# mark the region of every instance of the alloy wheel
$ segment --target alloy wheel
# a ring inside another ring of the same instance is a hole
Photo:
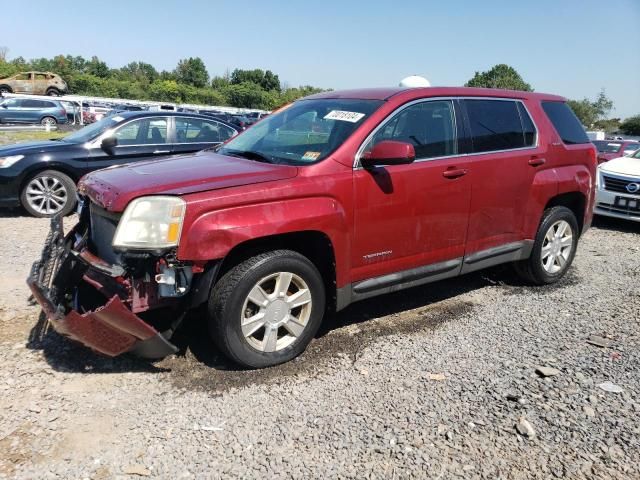
[[[541,260],[544,270],[551,274],[555,274],[561,271],[565,266],[571,255],[574,241],[571,227],[567,221],[563,220],[559,220],[551,225],[545,236],[541,251]]]
[[[241,330],[246,341],[257,350],[269,353],[279,351],[290,345],[303,334],[308,324],[312,309],[312,299],[310,290],[306,282],[298,275],[288,272],[279,272],[264,277],[253,286],[244,302],[241,315]]]
[[[32,209],[43,215],[53,215],[61,212],[68,200],[68,193],[63,183],[56,178],[49,176],[37,176],[28,183],[26,190],[26,198],[29,205]]]

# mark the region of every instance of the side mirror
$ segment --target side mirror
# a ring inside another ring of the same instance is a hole
[[[361,163],[364,168],[368,168],[376,166],[391,165],[400,165],[412,163],[415,159],[415,150],[413,144],[402,142],[389,140],[385,140],[376,144],[370,151],[366,152],[361,158]]]
[[[112,153],[113,149],[118,145],[118,141],[117,137],[113,136],[111,136],[103,139],[101,143],[101,149],[108,153]]]

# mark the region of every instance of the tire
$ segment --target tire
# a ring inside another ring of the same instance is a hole
[[[49,96],[60,96],[60,92],[56,89],[55,88],[51,88],[46,91],[46,95]]]
[[[531,254],[529,258],[515,264],[515,268],[518,275],[527,282],[536,285],[552,284],[560,280],[565,274],[573,262],[577,248],[579,236],[578,224],[574,213],[568,208],[561,206],[557,206],[545,210],[536,236]]]
[[[48,116],[41,119],[40,124],[44,126],[48,125],[51,126],[56,126],[58,122],[57,121],[54,117],[53,117]]]
[[[325,291],[323,279],[317,269],[306,257],[289,250],[276,250],[257,255],[242,262],[227,272],[213,287],[208,306],[209,330],[213,340],[223,354],[243,367],[264,368],[289,361],[301,354],[315,335],[323,319],[325,308]],[[278,295],[278,285],[286,282],[291,274],[289,286],[283,289],[284,297]],[[306,302],[291,309],[289,302],[295,305],[295,301]],[[258,318],[252,322],[241,323],[249,318]],[[254,303],[249,297],[251,292],[253,299],[263,304]],[[261,294],[257,287],[262,287]]]
[[[7,85],[0,85],[0,94],[8,93],[12,93],[12,88]]]
[[[20,197],[22,205],[29,214],[35,217],[43,218],[47,218],[59,215],[67,215],[73,211],[76,203],[76,187],[74,181],[64,173],[53,170],[45,170],[30,178],[25,184],[22,189]]]

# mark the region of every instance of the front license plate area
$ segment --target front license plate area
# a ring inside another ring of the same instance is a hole
[[[616,196],[615,199],[614,206],[617,208],[627,210],[633,212],[640,212],[640,199],[632,198],[628,197]]]

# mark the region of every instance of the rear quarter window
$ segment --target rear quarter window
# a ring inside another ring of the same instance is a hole
[[[542,102],[542,107],[551,122],[562,140],[566,144],[578,144],[591,143],[579,120],[569,106],[563,102]]]

